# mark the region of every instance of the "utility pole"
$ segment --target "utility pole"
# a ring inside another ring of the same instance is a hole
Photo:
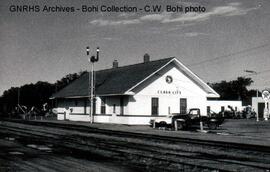
[[[19,106],[20,104],[20,87],[18,87],[18,95],[17,99],[19,99],[17,101]]]
[[[95,88],[93,87],[95,87],[94,78],[94,63],[98,61],[99,59],[99,47],[97,47],[96,54],[96,56],[92,55],[89,59],[89,63],[91,63],[91,76],[89,72],[89,95],[90,107],[89,111],[90,123],[93,123],[94,121],[94,92]],[[89,46],[86,47],[87,55],[88,57],[90,54],[90,50]]]

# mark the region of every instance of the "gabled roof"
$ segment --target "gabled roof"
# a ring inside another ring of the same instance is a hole
[[[178,60],[175,57],[174,61],[175,60],[177,66],[179,67],[183,74],[184,74],[200,87],[202,89],[207,93],[207,97],[215,98],[219,98],[221,96],[206,83],[194,73],[189,69],[182,63]]]
[[[132,87],[153,73],[172,60],[173,58],[164,59],[142,63],[131,65],[114,68],[97,71],[95,73],[96,77],[96,95],[119,95],[123,94]],[[89,73],[85,73],[80,77],[58,92],[53,94],[51,98],[77,97],[85,97],[89,96]]]
[[[95,72],[96,77],[96,95],[102,96],[103,95],[122,95],[126,94],[133,89],[149,78],[154,74],[159,71],[170,63],[175,62],[185,74],[189,77],[197,84],[211,97],[219,97],[219,95],[211,88],[181,63],[175,58],[171,57],[172,58],[167,58],[153,61],[120,67],[102,70]],[[53,94],[51,98],[56,98],[89,97],[89,73],[85,73],[80,77],[58,92]]]

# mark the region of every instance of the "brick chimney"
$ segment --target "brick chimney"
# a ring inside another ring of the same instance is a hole
[[[113,68],[117,68],[118,66],[118,62],[119,61],[115,60],[113,62]]]
[[[145,63],[150,61],[150,55],[146,53],[143,57],[144,62],[143,60],[144,64]]]

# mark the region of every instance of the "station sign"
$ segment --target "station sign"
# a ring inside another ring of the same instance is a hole
[[[177,90],[171,91],[173,90],[158,90],[157,93],[160,94],[174,95],[181,95],[181,91]]]

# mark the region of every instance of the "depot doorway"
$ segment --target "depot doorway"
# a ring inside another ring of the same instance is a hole
[[[258,103],[258,114],[259,118],[263,118],[264,113],[265,103]]]

